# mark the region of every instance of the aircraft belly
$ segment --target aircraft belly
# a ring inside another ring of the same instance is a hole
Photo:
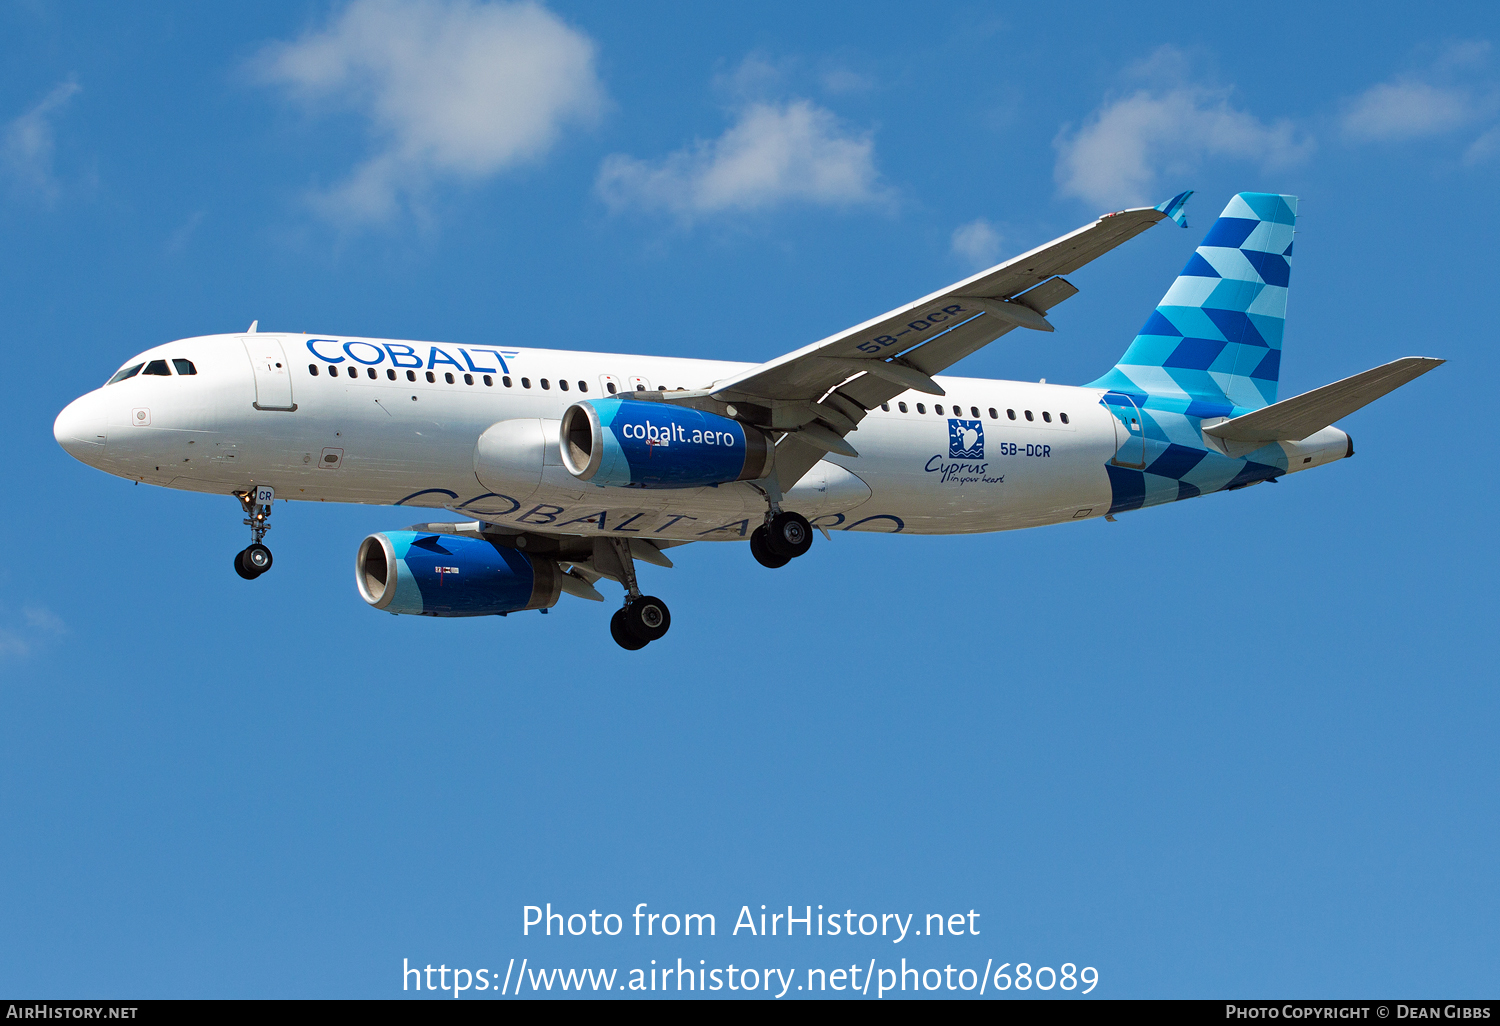
[[[747,481],[692,489],[601,488],[578,484],[561,468],[547,468],[540,486],[524,497],[491,495],[446,505],[451,511],[505,525],[544,533],[591,534],[616,532],[654,536],[674,540],[744,540],[760,523],[767,506],[763,493]],[[815,466],[786,496],[783,505],[813,519],[830,515],[837,517],[870,499],[870,490],[857,475],[825,461]]]

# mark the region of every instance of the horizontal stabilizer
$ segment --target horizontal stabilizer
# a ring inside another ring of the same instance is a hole
[[[1445,362],[1434,358],[1408,357],[1394,361],[1204,429],[1204,433],[1228,441],[1249,442],[1300,441]]]

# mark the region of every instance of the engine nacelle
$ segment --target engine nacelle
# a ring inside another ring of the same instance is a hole
[[[772,441],[759,430],[715,414],[666,403],[617,397],[574,402],[563,414],[560,443],[563,464],[574,477],[601,486],[633,486],[651,488],[689,488],[762,478],[769,472],[774,453]]]
[[[474,456],[474,467],[477,480],[492,492],[508,497],[518,503],[524,502],[544,486],[578,488],[578,483],[565,472],[561,464],[558,443],[558,420],[519,418],[497,422],[485,431],[477,441]]]
[[[449,617],[489,615],[555,606],[560,594],[561,571],[554,560],[530,556],[482,537],[416,530],[375,533],[363,540],[357,554],[356,579],[361,596],[373,607],[394,613]]]

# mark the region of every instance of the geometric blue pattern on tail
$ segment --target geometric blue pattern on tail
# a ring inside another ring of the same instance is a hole
[[[1195,400],[1255,410],[1276,402],[1297,197],[1265,193],[1241,193],[1232,198],[1117,365],[1089,386],[1142,396]]]

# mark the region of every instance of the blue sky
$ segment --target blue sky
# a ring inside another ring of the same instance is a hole
[[[394,996],[401,961],[503,969],[509,958],[629,968],[654,959],[815,966],[881,961],[1097,966],[1100,996],[1493,996],[1497,988],[1497,816],[1493,426],[1500,24],[1492,5],[1393,6],[1161,4],[1147,16],[1118,6],[490,3],[6,4],[0,22],[0,286],[9,376],[0,609],[0,990],[35,996]],[[50,437],[54,414],[138,350],[175,337],[262,328],[759,360],[799,347],[1125,205],[1194,188],[1189,232],[1163,225],[1078,273],[1054,335],[1016,332],[961,365],[963,374],[1084,383],[1111,366],[1233,191],[1289,191],[1302,199],[1283,366],[1283,396],[1410,354],[1451,362],[1346,421],[1358,457],[1285,482],[1074,526],[965,538],[839,536],[774,574],[738,546],[700,544],[644,578],[675,610],[670,638],[638,655],[614,647],[603,608],[566,599],[549,615],[455,622],[378,616],[357,599],[349,571],[360,538],[412,519],[396,509],[283,506],[275,516],[276,571],[247,585],[229,567],[245,533],[233,500],[131,486],[72,461]],[[522,939],[522,905],[713,912],[724,934],[742,904],[914,913],[981,911],[981,936],[904,941]]]

